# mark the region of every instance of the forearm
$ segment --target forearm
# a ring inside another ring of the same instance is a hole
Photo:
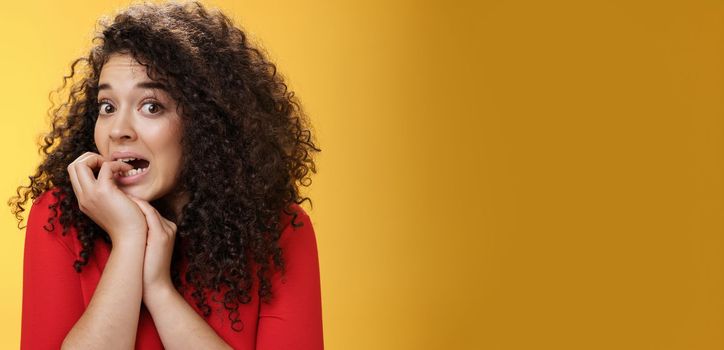
[[[151,292],[146,292],[143,301],[151,314],[165,349],[232,349],[205,321],[186,301],[174,288],[170,287]]]
[[[134,349],[142,296],[142,277],[145,242],[136,243],[114,246],[105,267],[98,285],[86,310],[67,335],[63,343],[63,349],[88,349],[92,348],[115,349]]]

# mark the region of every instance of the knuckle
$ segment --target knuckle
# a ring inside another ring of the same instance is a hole
[[[151,234],[152,238],[150,237],[149,236],[149,240],[153,239],[153,241],[160,245],[167,243],[168,237],[168,235],[163,232],[160,232],[160,234]]]

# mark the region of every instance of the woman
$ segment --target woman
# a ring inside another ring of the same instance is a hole
[[[54,109],[52,127],[40,148],[46,156],[27,186],[21,186],[10,203],[18,220],[29,198],[33,199],[26,233],[21,349],[77,348],[316,349],[323,348],[319,275],[315,235],[309,218],[299,205],[308,198],[300,196],[298,185],[309,186],[309,172],[316,172],[312,154],[320,151],[313,142],[308,120],[274,66],[222,12],[206,10],[200,3],[135,5],[104,22],[88,57],[76,59],[61,89],[74,80],[67,102]]]

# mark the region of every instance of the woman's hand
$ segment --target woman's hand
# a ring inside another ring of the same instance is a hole
[[[163,292],[174,289],[170,274],[171,262],[176,234],[176,224],[165,218],[152,206],[146,201],[129,195],[129,198],[134,201],[144,214],[147,222],[148,230],[147,241],[145,252],[143,271],[143,298],[146,299],[149,294],[156,292]]]
[[[67,168],[74,192],[78,201],[80,210],[108,233],[114,245],[126,242],[131,243],[145,241],[148,229],[144,215],[136,204],[124,193],[118,188],[113,180],[114,173],[127,171],[132,169],[132,165],[119,161],[105,161],[101,155],[91,152],[86,152],[70,164]],[[100,168],[97,180],[92,170]]]

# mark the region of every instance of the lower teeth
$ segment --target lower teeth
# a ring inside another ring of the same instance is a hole
[[[132,176],[146,171],[149,168],[144,168],[140,169],[133,169],[122,174],[124,178],[125,177]]]

